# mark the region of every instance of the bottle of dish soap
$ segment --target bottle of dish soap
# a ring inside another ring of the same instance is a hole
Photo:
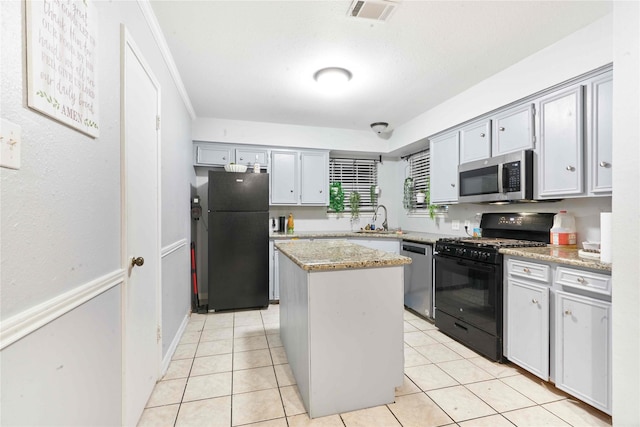
[[[289,234],[293,234],[294,232],[294,222],[293,215],[291,212],[288,217],[287,226],[287,233]]]
[[[259,157],[260,156],[256,155],[255,164],[254,162],[253,171],[255,173],[260,173],[260,168]]]

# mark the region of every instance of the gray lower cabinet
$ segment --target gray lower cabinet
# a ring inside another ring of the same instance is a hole
[[[507,279],[505,302],[505,355],[511,361],[545,380],[552,379],[558,388],[611,415],[611,275],[602,272],[569,267],[553,263],[533,262],[516,257],[505,256],[505,275]]]
[[[556,372],[555,379],[556,387],[569,393],[605,412],[611,414],[611,303],[562,291],[557,291],[555,302],[555,366]]]
[[[353,239],[351,238],[347,240],[351,243],[357,244],[373,249],[381,250],[387,252],[393,253],[399,255],[400,253],[400,241],[397,239],[388,239],[384,238],[368,239]]]
[[[269,244],[269,301],[279,301],[279,274],[278,261],[279,253],[278,249],[274,246],[274,241],[270,241]]]
[[[506,346],[504,352],[508,359],[546,381],[549,377],[549,341],[550,337],[549,318],[550,314],[549,305],[550,282],[549,275],[550,266],[514,259],[509,259],[506,264],[507,273],[506,306]]]

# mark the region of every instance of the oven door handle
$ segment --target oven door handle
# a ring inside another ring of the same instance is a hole
[[[495,271],[496,265],[492,264],[482,263],[443,255],[439,253],[435,252],[433,256],[436,261],[447,263],[454,263],[461,266],[471,268],[485,272],[491,273]]]

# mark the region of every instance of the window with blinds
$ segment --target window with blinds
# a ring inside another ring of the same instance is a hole
[[[421,152],[414,154],[409,157],[410,176],[413,180],[414,184],[414,189],[413,200],[415,209],[423,209],[427,207],[427,203],[417,203],[415,193],[422,192],[426,193],[429,189],[430,169],[430,154],[429,149]]]
[[[348,159],[330,158],[330,182],[341,182],[344,193],[345,211],[350,211],[349,202],[350,196],[353,191],[358,191],[361,199],[360,208],[361,211],[372,211],[375,207],[371,202],[370,188],[377,185],[377,161],[366,159]]]

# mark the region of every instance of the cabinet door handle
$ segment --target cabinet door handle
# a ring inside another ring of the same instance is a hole
[[[530,273],[530,269],[528,268],[523,268],[523,272],[528,273]]]
[[[240,159],[240,161],[243,161],[244,160],[241,156]]]
[[[499,127],[500,132],[501,131],[505,131],[505,127]]]
[[[571,310],[565,310],[564,313],[566,315],[572,315],[572,314]]]
[[[485,133],[480,133],[480,137],[484,137],[483,138],[485,137]]]
[[[292,194],[294,190],[290,190],[290,191]]]
[[[225,158],[223,155],[222,160],[226,160],[226,156]]]
[[[599,164],[600,168],[601,167],[607,168],[610,167],[610,163],[603,161],[602,160]]]
[[[538,300],[534,298],[533,300],[532,298],[532,303],[534,304],[538,304],[539,301]]]
[[[578,283],[584,284],[587,281],[582,277],[578,277],[577,280]]]
[[[322,190],[319,190],[319,193],[322,193]]]
[[[455,187],[455,184],[453,183],[449,184],[452,186],[450,187]]]
[[[570,165],[566,167],[566,170],[569,171],[574,171],[575,169],[576,168]]]

